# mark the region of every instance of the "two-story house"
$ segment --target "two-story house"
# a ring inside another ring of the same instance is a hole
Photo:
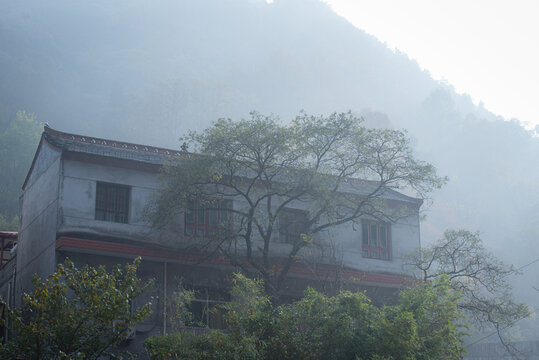
[[[154,309],[152,316],[137,327],[136,332],[148,334],[167,331],[166,300],[177,286],[180,278],[185,286],[197,290],[196,312],[199,319],[211,326],[219,326],[219,319],[207,310],[215,304],[227,300],[227,280],[235,269],[227,258],[192,251],[184,239],[202,238],[213,231],[222,218],[227,217],[226,210],[191,209],[179,221],[181,230],[157,229],[150,225],[144,215],[145,206],[160,185],[158,178],[159,170],[167,159],[182,156],[180,151],[61,132],[46,126],[34,159],[23,186],[17,254],[15,295],[19,298],[22,292],[30,287],[34,274],[44,277],[55,271],[56,265],[68,257],[80,264],[112,264],[126,261],[138,256],[142,257],[140,276],[156,278],[156,285],[147,296],[152,296]],[[392,223],[364,219],[360,226],[342,225],[331,230],[340,250],[329,258],[317,258],[316,263],[307,261],[294,265],[289,271],[290,285],[288,289],[290,296],[299,296],[307,283],[316,287],[337,281],[349,288],[366,290],[375,300],[390,296],[412,278],[404,263],[404,257],[420,246],[419,211],[422,201],[391,191],[392,201],[405,204],[415,210],[411,214]],[[274,249],[285,248],[301,231],[301,209],[290,208],[280,219],[275,241],[280,244]]]

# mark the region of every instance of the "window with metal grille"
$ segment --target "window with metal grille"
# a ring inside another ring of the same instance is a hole
[[[190,201],[185,212],[185,222],[184,233],[186,236],[205,237],[209,237],[216,236],[223,233],[230,225],[230,214],[231,202],[225,201],[213,206],[206,207],[202,205],[197,201]]]
[[[388,223],[376,222],[367,222],[362,222],[362,254],[364,258],[378,259],[385,260],[390,260],[391,254],[391,244],[390,227]]]
[[[96,189],[96,195],[95,218],[97,220],[122,223],[128,223],[128,212],[129,206],[130,188],[129,186],[107,183],[97,182]]]
[[[293,244],[301,240],[301,234],[306,234],[307,230],[308,213],[304,210],[284,208],[286,209],[282,209],[279,215],[279,238],[281,242]]]

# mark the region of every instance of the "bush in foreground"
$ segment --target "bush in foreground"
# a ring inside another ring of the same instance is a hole
[[[131,306],[132,301],[152,285],[152,282],[143,282],[136,274],[140,259],[124,266],[117,265],[110,273],[103,265],[96,268],[88,266],[78,269],[68,258],[63,265],[58,265],[57,270],[44,281],[37,277],[33,279],[34,291],[23,295],[23,305],[15,309],[8,309],[7,326],[12,332],[12,339],[0,347],[0,359],[93,359],[115,357],[109,350],[124,340],[130,328],[145,318],[150,313],[150,303],[133,310]]]
[[[312,289],[306,290],[304,297],[292,304],[274,305],[263,292],[263,283],[237,274],[231,296],[235,300],[225,305],[228,330],[213,330],[197,337],[186,331],[148,339],[145,345],[152,359],[302,359],[358,359],[362,360],[423,359],[460,359],[463,352],[463,339],[465,328],[461,321],[462,316],[457,304],[459,296],[450,286],[448,279],[444,277],[432,283],[424,283],[403,291],[398,305],[378,308],[362,293],[342,292],[336,296],[327,296]]]

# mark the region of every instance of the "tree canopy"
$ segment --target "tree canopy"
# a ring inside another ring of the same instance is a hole
[[[193,211],[193,202],[199,207],[216,209],[226,207],[228,217],[221,227],[220,235],[198,245],[209,251],[226,256],[236,265],[256,271],[264,280],[267,292],[277,295],[288,272],[304,248],[313,244],[323,246],[328,237],[315,235],[343,223],[352,226],[367,216],[383,221],[393,221],[417,213],[421,201],[393,202],[389,199],[397,190],[411,192],[421,198],[444,183],[445,179],[437,175],[433,166],[415,158],[406,133],[398,130],[372,129],[362,126],[362,119],[350,113],[335,113],[328,116],[312,116],[301,112],[289,125],[283,125],[276,116],[266,116],[253,112],[248,120],[220,119],[204,131],[191,133],[181,139],[191,152],[164,167],[163,173],[164,187],[150,208],[150,213],[156,225],[168,224],[178,214]],[[270,250],[280,216],[289,208],[302,208],[301,236],[294,239],[291,249],[283,261],[274,261]]]
[[[24,294],[22,306],[14,309],[8,308],[7,323],[1,323],[10,329],[10,339],[7,343],[0,345],[0,358],[5,359],[99,359],[110,354],[111,348],[126,339],[129,329],[147,316],[150,311],[150,305],[146,304],[139,308],[132,309],[131,302],[145,291],[153,282],[143,282],[136,274],[140,259],[124,267],[117,265],[109,273],[103,265],[96,268],[88,266],[78,269],[68,258],[64,264],[59,264],[57,270],[44,281],[37,277],[33,280],[34,288],[32,292]]]
[[[0,179],[0,230],[17,230],[18,222],[16,216],[18,213],[18,203],[21,192],[21,187],[31,163],[40,138],[42,129],[41,125],[36,119],[35,115],[23,111],[19,111],[16,116],[0,134],[0,166],[2,169],[2,175]]]

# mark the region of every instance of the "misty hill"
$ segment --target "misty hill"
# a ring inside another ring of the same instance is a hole
[[[264,1],[228,0],[195,2],[162,1],[158,6],[142,1],[109,2],[105,1],[77,2],[62,0],[53,2],[31,1],[16,3],[5,1],[2,7],[0,40],[2,44],[0,63],[4,113],[11,114],[22,108],[38,113],[40,118],[67,130],[120,135],[127,139],[176,145],[175,140],[185,130],[224,116],[245,116],[251,109],[279,114],[284,118],[294,116],[302,108],[315,113],[342,110],[372,108],[389,113],[408,113],[411,104],[418,104],[439,85],[404,54],[392,52],[374,38],[358,30],[317,1],[279,1],[269,5]],[[125,123],[132,125],[126,134]]]
[[[431,162],[452,181],[434,196],[434,202],[423,225],[423,241],[432,241],[446,228],[465,228],[481,231],[487,244],[506,260],[520,265],[539,257],[539,141],[515,120],[507,122],[472,102],[469,96],[456,94],[450,85],[436,81],[405,54],[394,51],[337,15],[326,5],[316,0],[283,0],[268,4],[264,0],[150,1],[139,0],[75,2],[68,0],[14,2],[2,0],[0,15],[0,126],[4,128],[20,108],[36,113],[39,119],[61,130],[177,148],[177,137],[189,129],[202,128],[218,117],[246,117],[251,110],[279,115],[285,121],[303,109],[312,114],[351,110],[364,115],[370,125],[406,128],[415,142],[419,157]]]

